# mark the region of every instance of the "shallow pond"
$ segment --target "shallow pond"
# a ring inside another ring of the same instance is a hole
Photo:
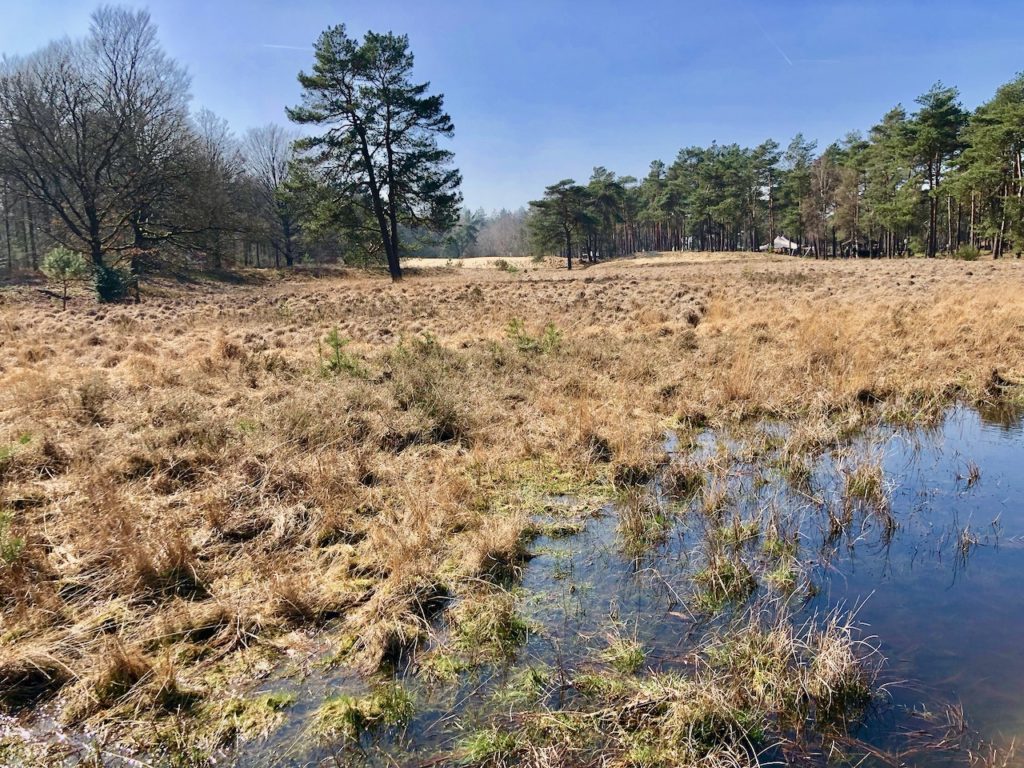
[[[987,739],[1005,742],[1024,736],[1024,449],[1024,429],[1020,421],[998,413],[988,420],[973,411],[959,410],[951,414],[936,432],[896,433],[885,444],[884,467],[892,485],[892,507],[900,526],[887,547],[870,540],[843,553],[816,603],[862,602],[858,617],[877,638],[887,663],[887,678],[908,681],[890,688],[894,703],[912,708],[941,701],[960,702],[970,723]],[[970,476],[972,465],[981,473],[975,481]]]
[[[834,609],[855,610],[858,625],[887,658],[879,679],[888,692],[854,734],[866,744],[899,751],[902,736],[916,727],[915,716],[959,705],[974,734],[1002,744],[1024,735],[1024,597],[1024,427],[1011,416],[957,409],[933,430],[887,429],[852,440],[849,445],[816,458],[807,483],[799,488],[772,467],[771,454],[786,431],[774,425],[761,428],[761,451],[743,451],[741,442],[705,434],[691,451],[708,457],[733,455],[715,477],[726,486],[730,514],[738,522],[777,510],[775,520],[799,541],[799,559],[804,563],[795,616],[813,621]],[[645,668],[685,667],[699,637],[739,606],[712,613],[693,609],[692,575],[700,567],[707,522],[692,506],[675,507],[661,536],[640,549],[623,534],[619,511],[613,505],[581,517],[582,529],[537,538],[518,585],[522,612],[534,630],[509,663],[484,665],[459,674],[456,682],[428,684],[415,675],[412,659],[399,675],[413,693],[416,713],[406,728],[363,739],[361,752],[339,752],[312,744],[306,733],[308,718],[328,693],[366,690],[351,674],[313,675],[286,685],[299,696],[287,722],[269,741],[242,750],[241,764],[308,764],[323,760],[374,765],[443,764],[464,731],[482,723],[495,708],[491,694],[520,669],[536,664],[568,671],[595,658],[614,635],[635,639],[646,650]],[[863,512],[837,533],[823,522],[843,505],[849,467],[868,459],[882,465],[890,516]],[[917,754],[915,764],[942,764],[954,758],[941,752]],[[655,482],[646,503],[672,508]],[[551,499],[556,511],[572,499]],[[434,644],[445,641],[443,621]]]
[[[800,483],[781,469],[778,458],[788,430],[777,425],[762,425],[741,436],[702,435],[695,445],[679,448],[671,439],[667,447],[678,456],[705,460],[705,492],[684,502],[670,502],[659,479],[617,504],[582,511],[574,499],[552,498],[527,562],[512,587],[531,631],[508,660],[461,667],[446,681],[430,682],[421,667],[449,640],[444,614],[437,619],[432,640],[400,661],[394,674],[412,695],[414,713],[406,726],[364,736],[356,747],[325,746],[309,733],[312,716],[328,696],[342,692],[360,695],[376,684],[340,667],[330,672],[312,663],[304,674],[269,680],[252,694],[279,690],[296,695],[283,724],[265,741],[251,743],[218,762],[247,766],[292,765],[451,765],[461,737],[505,706],[494,694],[524,670],[537,665],[567,675],[593,664],[614,637],[633,639],[645,650],[644,670],[686,669],[700,640],[764,599],[791,605],[793,621],[814,623],[833,612],[855,612],[859,632],[886,657],[877,681],[885,690],[852,734],[864,751],[905,752],[908,740],[928,723],[967,720],[973,740],[1006,744],[1024,735],[1024,464],[1024,425],[1014,416],[955,409],[936,429],[882,429],[815,456]],[[699,600],[693,577],[706,564],[708,536],[721,537],[730,524],[737,533],[736,546],[759,579],[752,593],[710,608]],[[767,529],[792,544],[800,569],[781,596],[766,578],[764,535]],[[851,509],[850,477],[861,466],[882,467],[884,505]],[[646,515],[658,521],[656,535],[638,542],[622,525],[629,504],[646,505]],[[966,764],[962,754],[932,750],[912,754],[914,765]],[[705,507],[710,494],[718,492],[718,512],[711,516]],[[557,693],[544,704],[557,709]],[[846,513],[841,527],[829,523]]]

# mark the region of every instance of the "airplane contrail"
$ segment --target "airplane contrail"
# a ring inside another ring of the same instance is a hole
[[[773,46],[790,66],[794,66],[793,62],[781,47],[776,43],[774,39],[770,37],[759,21],[755,18],[754,20],[762,34]]]

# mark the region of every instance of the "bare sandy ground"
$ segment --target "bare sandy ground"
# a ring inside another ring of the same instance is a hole
[[[806,260],[783,254],[775,254],[751,252],[703,252],[679,251],[658,252],[639,252],[632,256],[590,264],[574,263],[574,269],[605,269],[629,264],[636,265],[717,264],[744,262],[752,264],[787,263],[800,263]],[[565,270],[565,262],[563,258],[548,257],[541,261],[537,261],[530,257],[512,257],[487,256],[458,259],[428,258],[412,258],[402,260],[403,267],[418,269],[440,268],[483,269],[500,269],[503,263],[520,271],[532,270]]]
[[[529,257],[505,257],[489,256],[487,257],[472,257],[460,259],[426,258],[418,258],[406,259],[402,261],[403,267],[409,267],[419,269],[430,268],[498,269],[496,262],[503,261],[520,270],[544,267],[548,265],[544,263],[537,264]]]

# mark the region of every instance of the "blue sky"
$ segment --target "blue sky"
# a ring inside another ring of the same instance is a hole
[[[973,108],[1024,67],[1020,0],[840,2],[744,0],[593,2],[348,0],[281,2],[225,0],[153,0],[125,5],[148,8],[159,28],[162,44],[192,74],[194,101],[228,119],[237,132],[268,122],[286,122],[282,108],[298,102],[297,72],[311,64],[312,43],[324,27],[343,21],[355,35],[368,29],[409,33],[419,76],[442,92],[457,129],[452,145],[463,173],[466,204],[477,208],[517,207],[540,195],[545,185],[569,176],[584,182],[596,164],[623,174],[643,175],[652,159],[671,161],[680,147],[711,142],[755,144],[770,136],[784,145],[798,131],[825,144],[853,129],[865,130],[896,102],[913,108],[913,99],[937,80],[960,87],[964,103]],[[0,0],[0,52],[25,53],[58,36],[83,34],[93,5],[79,0]]]

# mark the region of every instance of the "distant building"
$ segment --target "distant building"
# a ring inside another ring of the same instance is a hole
[[[759,247],[759,251],[785,251],[794,254],[800,252],[800,245],[781,235],[775,237],[771,244],[765,244]]]

